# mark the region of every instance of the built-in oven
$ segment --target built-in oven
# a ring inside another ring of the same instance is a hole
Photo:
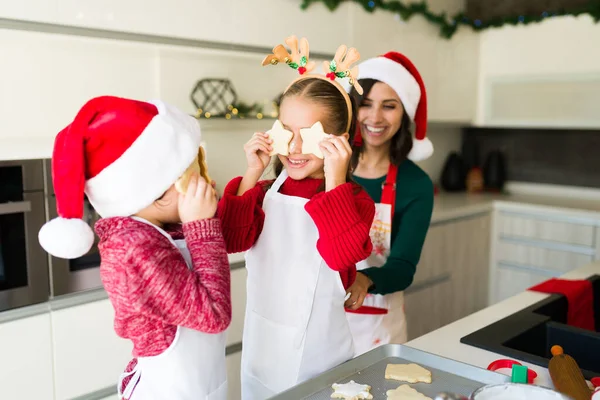
[[[48,300],[49,290],[48,254],[43,250],[38,241],[38,232],[46,220],[44,185],[44,169],[42,160],[22,160],[18,161],[0,161],[0,311],[12,309],[44,302]]]
[[[51,293],[52,297],[95,289],[103,287],[100,276],[100,257],[98,249],[98,238],[95,234],[95,240],[93,245],[89,252],[81,257],[68,260],[49,256],[50,261],[51,281]],[[47,198],[48,203],[49,219],[57,218],[56,200],[52,182],[51,169],[51,160],[45,160],[45,165],[48,191]],[[100,217],[93,208],[84,195],[84,221],[93,229],[95,223]]]

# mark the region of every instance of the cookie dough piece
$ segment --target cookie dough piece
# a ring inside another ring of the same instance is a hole
[[[290,155],[289,154],[289,144],[292,139],[293,135],[291,131],[285,129],[280,121],[276,120],[270,130],[266,132],[273,141],[271,145],[273,149],[269,155],[272,156],[279,154],[286,156]]]
[[[196,173],[203,177],[209,185],[212,181],[208,173],[208,169],[207,164],[205,158],[205,154],[204,150],[202,146],[200,146],[198,151],[198,155],[182,175],[175,183],[175,187],[178,192],[185,195],[191,176]]]
[[[431,398],[424,395],[406,384],[404,384],[393,390],[388,390],[386,394],[387,394],[387,400],[432,400]]]
[[[324,157],[318,143],[328,138],[328,134],[324,132],[321,122],[317,121],[312,127],[308,128],[304,128],[300,129],[300,134],[302,138],[302,154],[313,154],[322,160]]]
[[[416,383],[420,382],[427,383],[431,383],[431,372],[428,370],[416,364],[412,363],[410,364],[388,364],[385,371],[385,379],[389,379],[412,383]]]
[[[369,400],[374,398],[370,393],[371,386],[359,384],[353,381],[349,382],[344,384],[333,384],[332,387],[334,389],[334,393],[330,396],[333,398],[348,400]]]

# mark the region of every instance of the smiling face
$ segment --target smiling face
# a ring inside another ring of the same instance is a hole
[[[309,128],[315,123],[320,121],[325,125],[325,114],[322,108],[316,103],[298,96],[285,97],[280,106],[279,120],[283,124],[284,128],[292,132],[293,136],[289,146],[289,156],[278,155],[279,159],[292,179],[297,180],[308,178],[323,178],[324,174],[323,169],[324,161],[313,154],[302,154],[302,139],[300,133],[300,129]]]
[[[366,146],[373,147],[389,146],[393,136],[397,134],[400,128],[404,110],[401,102],[396,92],[388,85],[382,82],[377,82],[373,86],[368,94],[359,106],[357,117]]]

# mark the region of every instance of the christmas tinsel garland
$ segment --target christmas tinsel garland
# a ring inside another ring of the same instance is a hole
[[[440,35],[448,39],[452,37],[460,25],[467,26],[477,31],[509,24],[512,25],[536,23],[552,17],[569,15],[576,16],[583,14],[590,14],[596,23],[600,20],[600,0],[590,0],[589,4],[585,7],[568,11],[562,10],[555,12],[544,12],[539,15],[530,16],[524,15],[506,18],[497,18],[484,21],[476,19],[469,19],[464,12],[460,12],[449,18],[445,12],[439,13],[432,12],[425,1],[406,4],[400,1],[370,0],[302,0],[301,9],[306,9],[313,3],[323,3],[330,11],[334,11],[343,1],[352,1],[361,5],[366,11],[371,12],[378,9],[387,11],[398,14],[404,21],[408,21],[412,17],[416,15],[420,15],[431,23],[439,26],[440,30]]]

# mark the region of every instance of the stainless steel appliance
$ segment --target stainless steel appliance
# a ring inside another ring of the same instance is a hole
[[[100,257],[97,246],[98,242],[97,236],[94,244],[89,252],[80,258],[68,260],[57,258],[50,255],[51,287],[51,295],[54,297],[72,293],[101,288],[102,284],[100,277]],[[51,160],[45,160],[45,164],[47,184],[47,198],[49,219],[57,218],[56,204],[56,200],[52,182],[51,169]],[[100,217],[95,211],[89,202],[84,197],[84,220],[92,229],[95,223]]]
[[[49,277],[47,255],[38,243],[38,233],[45,220],[44,177],[42,160],[27,160],[23,161],[0,161],[0,311],[44,302],[48,300]]]

